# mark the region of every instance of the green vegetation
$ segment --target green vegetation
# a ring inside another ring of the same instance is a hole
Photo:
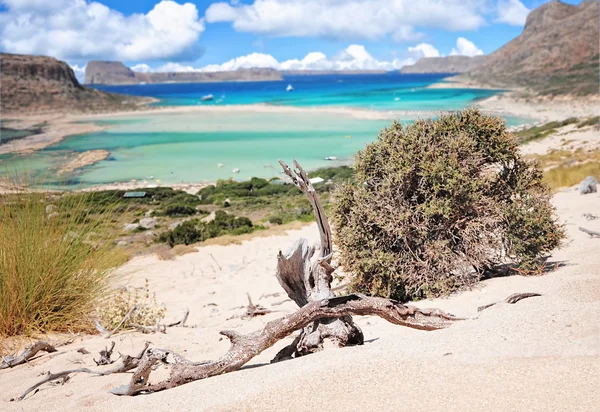
[[[542,172],[537,166],[521,157],[514,136],[506,131],[503,120],[481,114],[478,110],[470,109],[431,120],[421,120],[406,128],[397,122],[381,132],[377,140],[358,154],[355,166],[356,174],[354,181],[341,185],[332,208],[332,221],[345,270],[353,273],[352,286],[355,291],[403,300],[442,295],[477,282],[485,272],[508,259],[519,266],[523,273],[537,273],[540,258],[559,245],[564,237],[564,229],[556,224],[549,191],[542,181]]]
[[[181,244],[187,245],[224,235],[230,234],[237,235],[249,233],[257,229],[261,229],[262,227],[253,226],[252,221],[244,217],[237,217],[222,211],[217,211],[212,220],[203,221],[196,219],[189,220],[182,223],[172,230],[162,233],[158,241],[168,243],[171,247]]]
[[[550,122],[543,125],[537,126],[532,127],[515,133],[519,144],[524,144],[533,141],[542,139],[556,132],[560,128],[572,124],[578,123],[580,121],[576,118],[569,118],[560,122]]]
[[[87,330],[93,327],[89,317],[97,300],[103,296],[112,269],[125,261],[125,255],[114,251],[109,237],[101,237],[99,233],[105,233],[106,222],[111,222],[114,217],[111,209],[98,210],[100,219],[92,219],[86,211],[86,205],[82,197],[68,197],[50,205],[46,194],[35,193],[11,195],[0,197],[0,336],[56,331],[74,331]]]
[[[579,123],[577,126],[577,128],[581,128],[589,126],[598,126],[600,123],[600,116],[596,116],[588,119]]]
[[[546,170],[544,174],[544,180],[549,187],[555,190],[563,187],[567,187],[575,185],[581,182],[586,176],[593,176],[600,181],[600,151],[585,151],[581,148],[573,152],[565,150],[555,150],[543,155],[533,156],[539,165]]]

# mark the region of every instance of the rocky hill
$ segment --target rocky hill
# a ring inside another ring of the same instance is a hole
[[[522,34],[495,52],[489,55],[485,63],[474,70],[461,77],[478,81],[494,86],[503,87],[527,87],[537,93],[547,95],[573,94],[580,95],[595,94],[599,92],[599,40],[600,3],[596,1],[584,1],[578,6],[563,3],[559,1],[551,1],[530,12]]]
[[[273,69],[261,68],[239,69],[235,71],[211,72],[163,72],[145,73],[133,71],[121,62],[107,61],[89,61],[86,67],[85,76],[85,84],[121,85],[146,83],[201,82],[225,82],[258,81],[278,81],[283,79],[282,73]]]
[[[405,74],[447,73],[464,73],[474,69],[483,64],[485,61],[486,56],[475,56],[471,57],[467,56],[449,56],[445,57],[436,57],[422,58],[413,65],[401,67],[400,73]]]
[[[77,80],[73,71],[68,64],[51,57],[0,53],[0,107],[3,113],[51,112],[69,110],[81,111],[122,109],[130,105],[136,105],[143,101],[139,98],[125,96],[109,93],[105,93],[82,86]]]

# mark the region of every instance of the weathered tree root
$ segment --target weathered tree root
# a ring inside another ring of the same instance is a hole
[[[582,227],[579,227],[579,230],[583,232],[588,234],[591,237],[596,237],[600,238],[600,232],[597,232],[586,229]]]
[[[241,318],[243,319],[247,319],[271,313],[272,311],[260,305],[255,305],[252,301],[250,294],[247,294],[248,300],[248,305],[246,309],[246,314]]]
[[[105,347],[105,349],[104,349],[99,352],[100,356],[99,360],[93,359],[97,366],[104,365],[106,365],[114,363],[114,362],[111,358],[115,345],[115,344],[114,340],[113,342],[112,340],[110,349]]]
[[[232,346],[227,353],[216,361],[194,363],[168,350],[158,349],[148,349],[128,385],[117,388],[111,392],[118,395],[134,395],[145,392],[155,392],[171,388],[194,381],[238,370],[251,359],[293,332],[321,319],[338,318],[353,315],[377,315],[394,324],[427,331],[431,331],[445,328],[462,319],[436,309],[421,309],[382,298],[354,294],[350,295],[310,302],[295,312],[284,317],[267,323],[263,329],[247,335],[242,335],[234,331],[222,331],[221,334],[229,338]],[[159,361],[168,363],[169,354],[174,360],[169,379],[155,384],[149,384],[148,380],[153,366]]]
[[[39,341],[25,348],[25,349],[20,355],[16,357],[13,355],[2,357],[2,362],[0,365],[0,369],[12,368],[13,367],[22,364],[26,362],[33,357],[40,351],[44,351],[48,353],[56,352],[57,351],[53,346],[46,342]]]
[[[71,374],[80,373],[86,373],[100,376],[104,376],[116,373],[123,373],[136,368],[139,364],[149,346],[149,342],[145,342],[145,346],[139,354],[135,357],[128,355],[121,355],[122,361],[121,365],[111,370],[102,372],[98,371],[93,371],[87,368],[82,368],[63,371],[53,374],[49,372],[48,373],[45,378],[35,384],[24,391],[15,401],[21,401],[30,393],[39,387],[46,383],[62,378],[66,381]],[[15,399],[11,399],[13,402]]]
[[[505,300],[501,302],[497,302],[482,306],[478,307],[477,311],[480,312],[499,303],[503,303],[514,304],[520,301],[520,300],[532,297],[542,296],[538,293],[515,293],[506,298]]]

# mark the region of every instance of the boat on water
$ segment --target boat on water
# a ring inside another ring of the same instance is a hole
[[[234,173],[239,173],[240,171],[240,169],[238,168],[236,168],[231,171]]]
[[[286,91],[288,91],[289,92],[294,90],[293,86],[290,84],[289,83],[286,89]]]
[[[330,161],[337,160],[337,157],[333,156],[328,156],[324,158],[324,160],[328,160]]]
[[[201,100],[202,102],[206,101],[210,101],[214,100],[214,96],[212,94],[208,94],[208,95],[202,97]]]
[[[222,168],[224,165],[223,163],[218,163],[217,166],[218,168]]]

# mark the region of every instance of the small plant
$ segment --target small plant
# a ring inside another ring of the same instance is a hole
[[[342,185],[336,193],[332,207],[333,221],[342,261],[347,271],[353,272],[352,287],[358,291],[402,300],[442,295],[477,282],[486,271],[501,263],[518,263],[523,273],[536,273],[542,257],[560,244],[564,236],[563,228],[556,224],[549,191],[542,181],[543,174],[536,164],[521,158],[515,137],[507,132],[503,120],[481,114],[478,110],[470,109],[440,117],[436,120],[421,120],[406,128],[397,122],[381,132],[377,140],[357,155],[355,182]]]
[[[84,197],[68,197],[56,199],[50,206],[47,195],[39,193],[0,196],[0,336],[57,331],[78,331],[93,328],[90,316],[96,301],[104,295],[112,270],[127,259],[124,255],[113,249],[110,236],[103,235],[115,215],[112,209],[95,209],[95,214],[91,214]]]
[[[156,294],[150,292],[149,282],[147,278],[145,284],[142,290],[135,289],[133,295],[130,290],[124,288],[104,301],[96,310],[96,315],[102,326],[108,330],[112,330],[117,327],[122,320],[135,305],[136,309],[132,313],[129,319],[123,324],[122,328],[126,328],[131,324],[137,324],[145,326],[153,326],[157,321],[159,322],[165,318],[166,308],[164,305],[157,305]]]
[[[272,224],[279,225],[283,224],[283,220],[281,217],[277,216],[271,216],[268,221]]]
[[[163,214],[167,216],[174,217],[188,216],[196,214],[197,210],[193,207],[188,205],[182,204],[173,204],[167,206],[164,211]]]

